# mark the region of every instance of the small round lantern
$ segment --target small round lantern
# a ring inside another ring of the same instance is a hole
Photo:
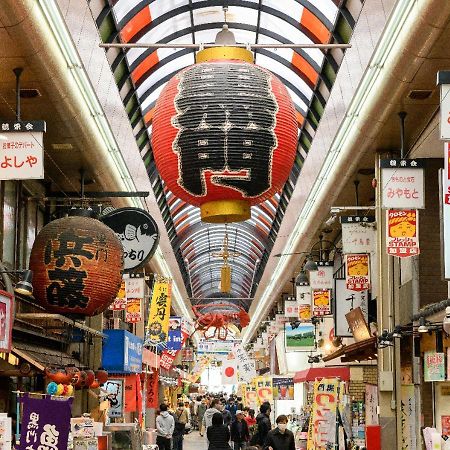
[[[250,216],[250,206],[261,203],[281,190],[290,173],[296,152],[298,127],[294,105],[283,83],[269,71],[254,64],[252,53],[245,49],[233,47],[215,47],[200,51],[197,55],[197,64],[184,69],[168,82],[157,101],[152,128],[152,146],[158,171],[173,194],[190,204],[201,207],[202,221],[220,223],[247,220]]]
[[[123,257],[122,245],[114,232],[101,222],[91,217],[75,215],[53,221],[44,227],[37,236],[32,249],[30,259],[30,268],[34,273],[34,295],[37,301],[48,311],[57,313],[87,316],[93,316],[102,312],[113,302],[120,287],[122,279]]]

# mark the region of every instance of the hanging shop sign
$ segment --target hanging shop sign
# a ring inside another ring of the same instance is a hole
[[[276,322],[274,321],[270,321],[267,327],[267,331],[269,335],[277,334],[279,330],[279,328]]]
[[[157,225],[153,218],[144,210],[137,208],[128,207],[115,210],[101,218],[102,222],[104,223],[114,231],[122,243],[124,252],[124,272],[130,272],[143,267],[154,254],[158,245],[160,236]]]
[[[40,230],[32,247],[29,266],[33,273],[34,296],[38,303],[50,312],[65,314],[78,314],[86,316],[92,316],[102,313],[115,299],[122,281],[123,251],[119,240],[113,231],[103,223],[91,217],[75,215],[52,221]],[[74,214],[85,213],[85,210],[75,210]]]
[[[145,279],[143,273],[135,273],[131,274],[125,274],[124,277],[125,280],[126,298],[136,298],[143,299],[145,292]]]
[[[444,145],[444,169],[442,173],[442,184],[443,188],[442,197],[442,215],[443,219],[442,224],[443,254],[444,258],[444,278],[448,280],[450,277],[450,142],[446,142]]]
[[[255,360],[251,359],[248,353],[241,344],[237,344],[234,348],[234,353],[237,361],[238,367],[238,374],[239,382],[245,382],[249,383],[256,375],[256,367]]]
[[[14,316],[14,300],[12,295],[7,292],[0,290],[0,352],[8,353],[11,351],[12,341],[12,332]]]
[[[342,245],[343,253],[371,253],[375,251],[376,234],[375,223],[375,216],[341,216],[340,219],[342,231]]]
[[[416,442],[416,436],[415,393],[415,386],[412,384],[405,385],[401,384],[401,411],[400,409],[401,416],[401,439],[402,443],[401,450],[417,449]]]
[[[367,324],[367,322],[362,311],[360,307],[356,307],[349,312],[345,315],[349,328],[351,331],[352,335],[356,342],[360,342],[371,338],[370,330]]]
[[[146,374],[146,408],[158,409],[159,403],[159,396],[158,398],[159,385],[158,381],[159,375],[157,371],[153,371],[150,373]]]
[[[288,322],[289,322],[289,317],[288,317],[285,312],[284,314],[276,314],[275,317],[275,322],[277,326],[278,331],[284,329],[284,324]],[[295,304],[294,308],[296,307],[296,303],[295,301],[291,302]],[[298,315],[298,310],[297,313]]]
[[[110,310],[116,311],[125,310],[126,308],[126,293],[125,280],[122,280],[122,282],[118,292],[115,299],[111,305],[109,307]]]
[[[257,399],[259,405],[265,402],[273,403],[273,394],[272,377],[264,377],[260,376],[255,378],[254,381],[256,389]]]
[[[440,122],[439,120],[440,128],[440,139],[450,141],[450,71],[439,71],[437,75],[437,83],[440,87]]]
[[[46,130],[46,125],[45,121],[0,121],[0,132],[2,136],[0,143],[0,180],[44,179],[44,158],[43,135]]]
[[[318,271],[311,271],[309,274],[309,282],[311,289],[323,290],[324,289],[333,289],[333,274],[334,270],[333,266],[333,262],[329,261],[317,261]]]
[[[137,411],[137,389],[141,390],[140,383],[140,375],[130,375],[125,377],[124,378],[124,412],[132,412]],[[139,381],[139,386],[137,386],[137,381]]]
[[[352,291],[347,288],[345,279],[335,279],[335,296],[334,319],[334,325],[335,335],[339,337],[353,337],[351,330],[346,320],[346,314],[347,314],[354,309],[359,307],[367,323],[368,323],[368,311],[369,291]]]
[[[331,314],[331,289],[321,289],[319,290],[313,290],[312,294],[313,300],[313,316],[322,316]]]
[[[420,254],[419,243],[419,231],[418,210],[386,210],[386,217],[387,225],[386,230],[387,234],[386,239],[387,253],[392,256],[401,257],[408,257]]]
[[[126,307],[125,322],[130,323],[138,323],[142,321],[142,317],[141,300],[140,298],[127,298],[126,303]]]
[[[233,351],[235,346],[242,342],[239,340],[229,340],[211,339],[205,340],[207,339],[201,339],[198,344],[197,349],[197,354],[216,354],[227,355]]]
[[[445,354],[438,352],[431,351],[427,352],[424,352],[424,382],[439,381],[445,381]]]
[[[156,274],[149,310],[149,315],[146,332],[146,338],[145,345],[156,346],[167,341],[171,302],[171,280],[160,276]]]
[[[305,321],[309,321],[311,318],[312,308],[312,304],[311,289],[309,285],[300,285],[296,287],[296,296],[298,307],[298,316],[300,320]]]
[[[441,417],[441,422],[442,436],[447,436],[449,439],[450,435],[450,416],[448,415],[444,415],[442,416]]]
[[[273,400],[294,400],[294,383],[293,378],[276,378],[272,378],[273,394]]]
[[[348,290],[355,291],[362,291],[370,289],[370,268],[369,264],[370,256],[369,254],[346,254],[345,257],[346,285]]]
[[[167,344],[167,348],[171,350],[181,350],[182,346],[181,318],[182,317],[176,316],[171,316],[169,319],[169,328]]]
[[[107,382],[103,385],[102,389],[106,390],[106,399],[109,401],[110,405],[108,412],[108,416],[111,418],[115,418],[122,417],[124,412],[124,378],[109,378]]]
[[[258,400],[256,388],[256,385],[253,383],[247,383],[245,387],[245,402],[246,406],[252,409],[257,410]]]
[[[381,192],[382,208],[391,209],[425,209],[424,173],[424,166],[422,160],[394,159],[385,159],[380,161],[381,173]]]
[[[70,428],[72,398],[66,400],[46,398],[31,398],[27,393],[21,399],[23,405],[23,409],[21,425],[21,433],[19,450],[40,449],[51,449],[53,450],[66,449],[68,445],[68,439]]]
[[[292,301],[285,301],[284,304],[284,314],[286,318],[298,318],[299,316],[299,308],[296,300]]]
[[[285,344],[286,352],[295,351],[309,351],[314,349],[315,341],[315,326],[310,323],[296,323],[292,324],[288,322],[285,326]]]
[[[335,444],[336,434],[336,415],[339,392],[339,380],[334,378],[322,378],[324,379],[314,381],[313,400],[310,422],[309,423],[307,447],[308,450],[324,450]]]
[[[141,373],[142,369],[142,354],[143,344],[142,339],[127,331],[123,330],[109,330],[102,330],[107,337],[104,342],[102,352],[102,365],[105,370],[114,373]]]
[[[152,124],[152,147],[157,169],[169,190],[177,197],[192,205],[201,207],[201,219],[208,222],[240,221],[250,219],[250,206],[261,203],[282,189],[290,173],[295,156],[298,126],[295,114],[295,109],[289,94],[282,82],[266,69],[244,61],[226,59],[214,50],[208,49],[208,54],[215,53],[212,61],[204,60],[181,71],[168,82],[158,97]]]

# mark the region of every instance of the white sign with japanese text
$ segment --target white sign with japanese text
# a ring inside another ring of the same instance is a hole
[[[285,301],[284,306],[284,314],[286,318],[298,318],[299,316],[299,310],[298,305],[296,301]]]
[[[314,290],[317,289],[333,289],[333,275],[334,269],[332,263],[324,262],[318,262],[318,271],[311,271],[309,274],[310,287]]]
[[[239,382],[250,382],[256,375],[256,365],[254,360],[250,358],[247,352],[241,344],[235,345],[234,353],[237,361],[238,369],[238,378]]]
[[[450,143],[444,143],[444,168],[442,178],[442,210],[443,208],[442,215],[443,219],[442,228],[443,250],[444,262],[444,279],[450,279]]]
[[[450,140],[450,84],[441,84],[440,89],[440,139],[445,140]]]
[[[375,251],[376,236],[375,219],[373,216],[343,216],[340,218],[342,229],[342,241],[343,253],[371,253]]]
[[[360,291],[358,292],[347,289],[345,279],[335,279],[335,304],[334,313],[335,335],[341,337],[353,337],[353,336],[345,316],[352,310],[358,307],[360,307],[363,314],[368,323],[368,299],[369,295],[367,290]]]
[[[381,187],[382,207],[388,209],[425,209],[424,174],[424,170],[419,160],[402,160],[392,159],[390,160],[381,160]]]
[[[139,277],[127,278],[123,277],[125,278],[126,292],[126,298],[143,299],[144,297],[145,280],[144,277]]]

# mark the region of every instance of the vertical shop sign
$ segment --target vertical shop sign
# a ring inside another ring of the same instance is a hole
[[[124,412],[133,412],[137,410],[137,398],[136,379],[139,375],[134,374],[124,377]]]
[[[387,235],[386,237],[387,253],[392,256],[401,257],[408,257],[420,254],[419,243],[418,210],[390,210],[392,209],[386,211],[386,219],[387,225],[386,229]]]
[[[359,291],[357,292],[347,289],[345,279],[336,279],[335,282],[334,318],[334,323],[335,335],[341,337],[352,337],[352,334],[345,317],[347,313],[358,307],[362,309],[361,310],[367,323],[368,323],[368,309],[369,291]]]
[[[108,309],[117,311],[126,309],[126,289],[125,280],[122,280],[122,282],[119,291],[116,296],[116,298],[113,303],[108,307],[110,308]]]
[[[151,301],[148,321],[146,333],[146,345],[156,346],[157,345],[167,341],[171,302],[171,280],[167,278],[157,275],[154,283]]]
[[[3,138],[0,143],[0,180],[40,179],[44,179],[44,161],[43,134],[46,130],[46,123],[43,121],[2,121],[0,124],[0,132]]]
[[[313,290],[313,316],[323,316],[331,314],[331,290],[327,289],[322,289],[320,290]]]
[[[450,437],[450,416],[448,415],[444,415],[440,417],[442,418],[441,419],[442,435],[445,436]]]
[[[285,301],[284,304],[284,314],[286,318],[298,318],[299,316],[299,308],[296,300],[292,301]]]
[[[273,396],[272,377],[264,377],[260,376],[255,378],[255,384],[258,403],[260,405],[265,402],[273,403]]]
[[[22,399],[23,407],[23,411],[21,427],[21,434],[19,450],[27,450],[31,449],[40,450],[48,449],[53,450],[66,449],[68,444],[68,437],[70,429],[71,409],[72,399],[65,400],[46,398],[30,398],[26,393]]]
[[[445,355],[446,354],[432,351],[424,352],[424,382],[439,381],[445,381]]]
[[[109,378],[104,385],[104,389],[107,393],[106,398],[109,401],[110,405],[108,412],[110,418],[122,417],[124,410],[124,378]]]
[[[11,351],[12,341],[13,316],[14,312],[13,297],[12,295],[4,291],[0,291],[0,352],[8,353]]]
[[[309,425],[307,447],[308,450],[324,450],[335,443],[336,429],[336,414],[339,391],[339,380],[332,378],[324,378],[321,380],[316,380],[314,385],[312,411]]]
[[[439,71],[437,75],[437,84],[440,85],[440,139],[445,140],[450,140],[450,73],[447,71]]]
[[[144,297],[145,281],[143,272],[138,274],[131,274],[128,278],[126,275],[124,276],[125,280],[126,296],[128,298],[136,298],[143,299]]]
[[[171,350],[167,349],[162,352],[160,361],[160,365],[163,369],[168,370],[172,367],[173,362],[177,355],[180,350]],[[192,326],[190,322],[183,318],[182,319],[181,325],[182,341],[182,347],[187,340],[187,339],[191,334]]]
[[[406,385],[401,385],[401,422],[402,444],[401,450],[416,449],[415,405],[415,389],[413,384]]]
[[[311,289],[309,285],[297,285],[296,288],[296,297],[299,310],[299,319],[302,321],[308,321],[311,319],[312,307]]]
[[[348,290],[355,291],[357,292],[367,290],[370,288],[370,269],[369,264],[370,254],[347,254],[345,257],[346,285]]]
[[[245,387],[245,398],[246,406],[247,406],[252,409],[257,410],[257,404],[258,406],[256,387],[255,383],[248,383]]]
[[[247,382],[247,383],[251,381],[256,375],[256,368],[255,361],[249,357],[247,352],[242,345],[243,344],[239,344],[235,346],[234,351],[236,358],[238,366],[238,375],[239,381]]]
[[[126,309],[125,322],[130,323],[137,323],[142,321],[141,303],[141,299],[139,298],[131,298],[126,300]]]
[[[378,412],[378,385],[366,384],[365,397],[365,425],[379,425]]]
[[[182,317],[176,316],[171,316],[169,320],[169,330],[168,335],[167,348],[171,350],[181,350],[182,346],[181,318]]]
[[[443,192],[442,193],[442,205],[443,213],[442,211],[443,221],[442,230],[444,265],[444,278],[448,280],[450,277],[450,142],[446,142],[444,145],[444,167],[442,179]]]
[[[311,271],[309,274],[309,280],[311,289],[318,290],[329,289],[333,289],[333,262],[327,261],[320,261],[317,263],[318,267],[318,271]]]
[[[146,402],[146,407],[149,408],[157,409],[159,405],[158,392],[158,380],[159,376],[158,372],[155,370],[146,375],[147,379]]]
[[[375,223],[375,216],[341,216],[340,219],[342,231],[342,245],[343,253],[371,253],[375,251],[376,234]]]
[[[425,209],[424,177],[424,168],[422,160],[392,159],[384,159],[380,161],[381,173],[382,208],[389,209]]]

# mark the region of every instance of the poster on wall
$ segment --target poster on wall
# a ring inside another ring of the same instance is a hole
[[[341,216],[340,218],[342,233],[342,250],[344,254],[351,253],[371,253],[375,251],[376,234],[375,221],[375,216]]]
[[[110,418],[123,417],[124,401],[124,378],[109,378],[104,385],[103,388],[107,393],[107,399],[110,403],[110,407],[108,411]]]
[[[327,289],[323,289],[319,290],[314,290],[312,294],[313,300],[313,316],[323,316],[331,314],[331,290]]]
[[[272,378],[273,394],[273,400],[294,400],[294,383],[293,378],[276,378]]]
[[[424,382],[439,381],[445,381],[445,354],[439,352],[429,351],[424,353]]]
[[[345,268],[347,289],[353,291],[362,291],[370,289],[370,269],[369,264],[370,254],[345,254]]]
[[[368,323],[368,309],[369,293],[367,290],[363,291],[352,291],[346,288],[346,279],[335,279],[335,290],[334,313],[334,319],[335,335],[341,337],[352,337],[352,333],[345,317],[351,310],[360,307],[363,314],[367,323]]]
[[[315,326],[310,323],[286,323],[285,326],[285,344],[286,352],[295,351],[309,351],[314,350],[315,346]]]
[[[419,245],[418,214],[418,210],[393,210],[391,209],[386,211],[386,221],[387,225],[386,230],[387,234],[386,239],[387,253],[392,256],[401,257],[409,257],[417,255],[420,253]]]
[[[309,282],[311,289],[315,290],[316,289],[321,290],[333,288],[333,275],[334,271],[333,262],[329,261],[317,261],[318,270],[309,272]]]
[[[11,351],[12,341],[13,313],[13,304],[14,300],[12,295],[4,291],[0,291],[0,352],[8,353]]]

